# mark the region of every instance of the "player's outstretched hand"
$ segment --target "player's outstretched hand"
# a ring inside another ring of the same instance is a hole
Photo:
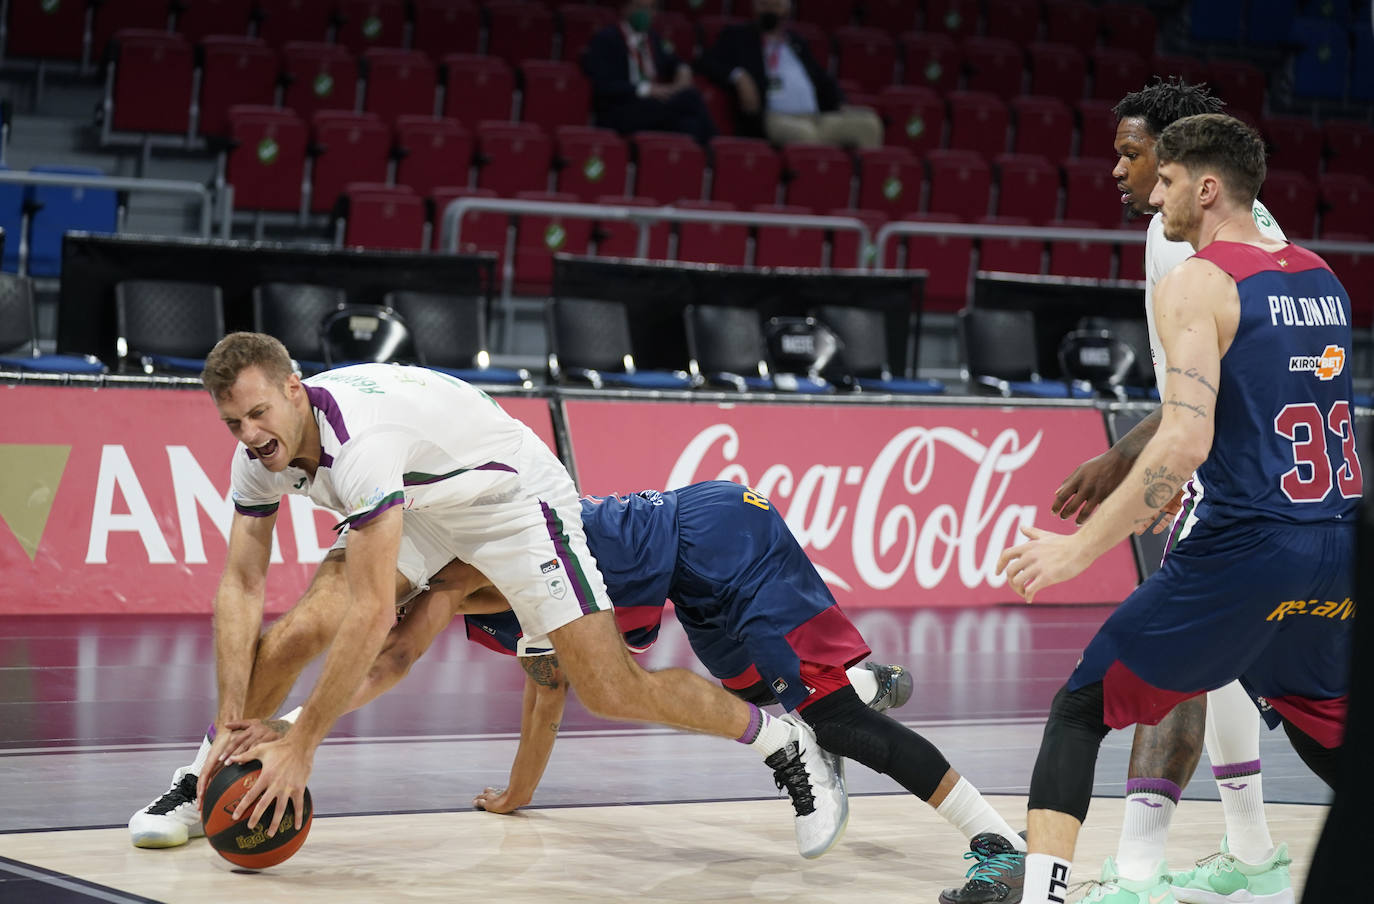
[[[1061,485],[1056,493],[1050,510],[1065,520],[1076,514],[1076,523],[1082,525],[1093,512],[1116,488],[1130,471],[1133,462],[1113,450],[1109,450],[1079,465]]]
[[[1029,603],[1037,593],[1051,586],[1069,580],[1082,572],[1091,563],[1080,554],[1074,535],[1057,534],[1032,526],[1024,526],[1020,529],[1029,541],[1007,549],[999,557],[996,573],[1006,573],[1009,586]]]
[[[1170,528],[1182,506],[1183,489],[1181,488],[1170,501],[1160,510],[1155,520],[1149,524],[1143,525],[1135,530],[1136,535],[1143,535],[1147,530],[1154,534],[1160,534]]]
[[[484,791],[474,798],[473,804],[475,808],[494,813],[503,814],[511,813],[528,802],[516,799],[508,789],[486,787]]]

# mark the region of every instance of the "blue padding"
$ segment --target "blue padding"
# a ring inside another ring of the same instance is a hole
[[[1155,387],[1123,386],[1127,399],[1149,399],[1157,401],[1160,399],[1158,391]]]
[[[1245,10],[1244,0],[1208,0],[1191,4],[1189,19],[1191,36],[1195,41],[1238,43],[1241,39],[1241,33]]]
[[[885,380],[870,378],[860,378],[855,380],[861,388],[865,390],[898,394],[943,394],[946,390],[945,385],[938,380],[923,380],[895,379]]]
[[[200,373],[204,368],[206,360],[174,356],[146,355],[146,359],[152,363],[157,369]]]
[[[1008,387],[1013,393],[1042,398],[1094,398],[1093,392],[1070,384],[1054,381],[1008,381]]]
[[[745,376],[744,379],[745,384],[749,389],[765,391],[775,389],[773,379],[766,377]]]
[[[65,355],[43,355],[38,357],[0,356],[0,365],[26,371],[60,373],[97,374],[106,372],[105,366],[98,360],[92,361],[83,356]]]
[[[13,183],[0,183],[0,226],[5,234],[3,257],[0,261],[0,268],[7,272],[17,272],[22,226],[22,211],[25,194],[25,186]],[[8,167],[0,166],[0,170],[8,170]]]
[[[1374,408],[1374,396],[1361,394],[1362,395],[1355,395],[1353,399],[1354,404],[1359,407]]]
[[[113,190],[76,187],[34,185],[27,187],[26,198],[40,207],[33,215],[30,226],[29,274],[35,276],[60,276],[63,236],[66,231],[79,230],[97,233],[115,233],[117,226],[117,193]],[[76,166],[36,166],[30,171],[40,173],[106,176],[99,168]]]
[[[505,368],[492,368],[480,369],[476,368],[462,369],[434,367],[429,368],[471,383],[506,384],[523,385],[525,379],[519,371]]]
[[[1349,36],[1346,27],[1330,20],[1305,17],[1293,18],[1290,39],[1304,46],[1293,64],[1294,82],[1294,93],[1301,97],[1337,99],[1343,98],[1349,59]]]
[[[641,371],[634,374],[600,372],[603,382],[608,385],[648,389],[687,389],[692,385],[689,377],[666,371]]]

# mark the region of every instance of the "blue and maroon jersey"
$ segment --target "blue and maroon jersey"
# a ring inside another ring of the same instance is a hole
[[[1196,512],[1200,522],[1217,526],[1244,520],[1304,524],[1349,520],[1362,493],[1362,477],[1355,449],[1351,373],[1347,364],[1352,345],[1350,296],[1322,258],[1292,243],[1275,253],[1245,243],[1214,242],[1197,254],[1234,278],[1240,298],[1240,318],[1235,338],[1222,359],[1213,444],[1206,462],[1197,470],[1204,491]]]

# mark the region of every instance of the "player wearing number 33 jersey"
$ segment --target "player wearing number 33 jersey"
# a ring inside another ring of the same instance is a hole
[[[1119,607],[1087,650],[1068,687],[1074,689],[1105,678],[1107,723],[1115,727],[1158,720],[1177,700],[1223,685],[1236,676],[1259,703],[1272,727],[1284,720],[1327,747],[1339,746],[1343,734],[1353,603],[1354,512],[1362,490],[1362,473],[1356,453],[1348,354],[1351,347],[1350,302],[1347,291],[1319,256],[1292,244],[1274,253],[1247,243],[1217,241],[1197,253],[1234,279],[1241,303],[1235,339],[1222,358],[1212,449],[1196,475],[1206,491],[1197,503],[1186,532],[1169,553],[1162,568]],[[1216,654],[1219,644],[1244,654],[1244,663]]]

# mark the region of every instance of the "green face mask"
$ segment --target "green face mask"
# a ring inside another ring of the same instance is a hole
[[[648,31],[653,18],[653,11],[645,9],[634,9],[628,15],[627,20],[632,30],[638,33],[644,33]]]

